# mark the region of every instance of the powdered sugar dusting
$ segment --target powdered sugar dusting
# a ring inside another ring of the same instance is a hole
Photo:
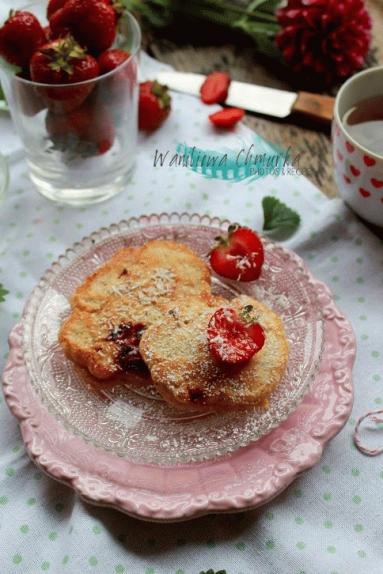
[[[175,275],[170,269],[164,268],[156,268],[150,276],[141,280],[136,278],[133,280],[128,279],[127,281],[120,285],[116,285],[112,287],[114,293],[122,297],[129,295],[129,296],[137,298],[142,305],[149,305],[155,303],[158,298],[169,295],[174,284],[175,280]]]

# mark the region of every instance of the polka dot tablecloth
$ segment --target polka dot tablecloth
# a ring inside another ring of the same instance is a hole
[[[0,306],[1,368],[7,356],[7,334],[20,315],[27,296],[47,266],[72,243],[101,226],[147,212],[185,210],[219,215],[262,229],[261,198],[272,194],[300,212],[303,221],[299,231],[286,243],[303,257],[317,277],[330,286],[339,305],[352,322],[358,341],[358,351],[355,369],[355,405],[349,423],[327,447],[319,464],[295,481],[282,495],[258,510],[229,516],[211,516],[180,524],[166,525],[146,524],[109,509],[96,508],[84,503],[68,488],[43,475],[29,460],[24,450],[17,424],[2,399],[0,407],[0,574],[36,574],[40,572],[60,574],[197,574],[202,571],[226,569],[227,574],[382,574],[383,567],[383,458],[368,458],[357,452],[351,440],[356,419],[367,410],[378,408],[383,402],[383,324],[382,320],[383,264],[382,243],[367,230],[340,201],[327,199],[302,176],[267,177],[258,181],[245,180],[239,183],[206,178],[183,167],[153,167],[154,150],[175,152],[176,145],[184,143],[203,149],[228,150],[237,149],[254,141],[254,135],[243,126],[228,134],[214,132],[207,120],[209,109],[192,97],[174,94],[173,111],[167,123],[153,135],[141,138],[136,171],[125,192],[104,205],[75,209],[50,203],[33,191],[24,161],[13,162],[11,172],[11,185],[4,203],[0,207],[0,282],[9,292]],[[11,153],[10,119],[1,118],[0,145],[4,153]],[[143,55],[142,72],[147,78],[161,66]]]

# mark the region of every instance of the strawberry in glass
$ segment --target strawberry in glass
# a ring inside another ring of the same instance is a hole
[[[52,16],[52,15],[64,6],[64,4],[69,0],[49,0],[47,8],[47,15],[48,21]]]
[[[52,13],[49,20],[50,26],[54,37],[59,37],[69,32],[77,41],[81,46],[86,47],[89,52],[94,55],[98,55],[111,47],[116,37],[117,25],[117,15],[112,5],[101,0],[67,0],[62,7]]]
[[[102,97],[104,101],[115,108],[119,107],[123,107],[126,100],[132,96],[134,86],[136,85],[137,73],[137,65],[134,59],[122,66],[125,62],[130,58],[129,52],[118,48],[113,48],[104,52],[98,57],[98,61],[100,69],[100,74],[108,74],[122,65],[121,70],[118,70],[103,82],[103,92]]]
[[[49,0],[47,8],[47,15],[48,21],[53,15],[53,14],[63,7],[69,0]],[[116,2],[114,2],[110,0],[98,0],[106,4],[112,5],[116,10],[116,7],[121,8],[120,3],[116,0]]]
[[[99,65],[96,59],[85,51],[70,35],[66,37],[54,40],[44,45],[35,52],[30,63],[30,78],[35,82],[47,84],[61,84],[57,87],[40,87],[39,91],[46,101],[48,108],[58,113],[68,112],[80,106],[90,94],[94,87],[93,82],[71,87],[70,85],[96,78],[99,74]]]
[[[46,42],[46,38],[44,30],[35,16],[31,13],[27,11],[11,11],[9,17],[0,29],[0,54],[8,63],[27,69],[31,58],[33,54],[40,46]]]
[[[107,108],[100,103],[96,104],[86,101],[81,107],[64,114],[48,113],[46,119],[46,127],[55,148],[74,157],[78,156],[85,158],[105,154],[113,145],[115,137],[115,130],[114,125]]]
[[[98,57],[98,61],[100,68],[100,73],[105,74],[115,69],[121,65],[125,61],[129,58],[130,55],[127,51],[117,48],[113,49],[110,49],[104,52]]]

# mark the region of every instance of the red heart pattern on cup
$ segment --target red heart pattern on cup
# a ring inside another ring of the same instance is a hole
[[[383,225],[383,160],[373,157],[355,143],[348,140],[344,133],[336,123],[333,132],[333,148],[334,170],[335,180],[341,194],[348,203],[363,217],[373,222]]]
[[[369,167],[374,166],[376,164],[376,160],[366,155],[364,155],[363,160],[366,166]]]
[[[371,184],[377,189],[383,188],[383,180],[379,180],[375,178],[371,178]]]
[[[349,153],[353,153],[355,149],[353,145],[348,141],[346,141],[345,144],[345,146],[347,150]]]

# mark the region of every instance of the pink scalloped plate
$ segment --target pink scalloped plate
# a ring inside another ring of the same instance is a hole
[[[4,393],[10,409],[19,422],[24,442],[31,459],[51,477],[69,485],[85,500],[93,504],[112,507],[141,519],[153,521],[180,521],[211,513],[240,511],[257,507],[278,495],[302,472],[313,466],[320,458],[326,443],[342,429],[352,409],[352,370],[356,348],[352,327],[335,305],[328,288],[312,276],[301,259],[288,250],[265,239],[265,266],[259,281],[247,285],[213,279],[213,289],[229,298],[242,291],[265,301],[281,315],[290,344],[289,364],[283,381],[270,398],[270,407],[266,412],[254,409],[238,417],[237,413],[200,415],[176,412],[150,390],[143,392],[123,384],[97,391],[65,357],[57,341],[58,328],[70,309],[68,299],[78,284],[123,245],[139,245],[153,238],[176,239],[193,247],[204,258],[214,236],[227,230],[229,222],[206,216],[182,214],[162,214],[135,218],[96,232],[71,248],[46,272],[28,300],[22,321],[15,326],[9,337],[10,353],[3,375]]]

